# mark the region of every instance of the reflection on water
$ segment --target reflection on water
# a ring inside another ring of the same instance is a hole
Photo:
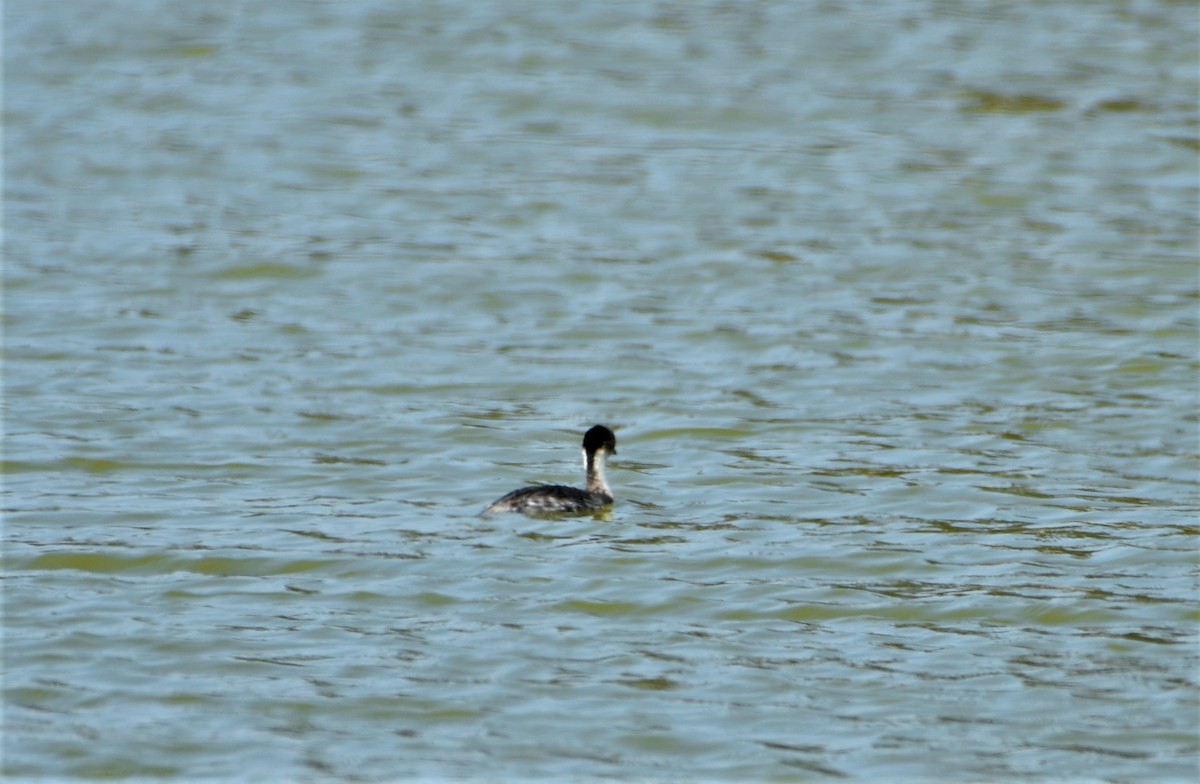
[[[311,4],[147,9],[112,2],[8,8],[5,531],[5,773],[14,777],[660,779],[969,779],[1188,778],[1195,773],[1196,304],[1195,17],[1178,6],[1117,8],[1088,3],[948,9],[935,5],[701,5]],[[476,516],[484,504],[519,483],[577,481],[577,457],[563,446],[597,420],[614,424],[623,445],[608,474],[618,501],[610,515],[557,520]]]

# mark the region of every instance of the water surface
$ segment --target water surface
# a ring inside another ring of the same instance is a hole
[[[6,5],[4,771],[9,777],[294,780],[1192,780],[1196,770],[1197,301],[1196,16],[1189,3],[323,3],[198,5],[110,1]],[[554,520],[476,516],[486,503],[523,483],[580,481],[578,438],[595,421],[615,427],[621,449],[609,472],[619,502],[607,516]]]

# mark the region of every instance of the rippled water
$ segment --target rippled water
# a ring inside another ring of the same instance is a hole
[[[9,777],[295,780],[1189,780],[1197,775],[1197,18],[1191,3],[329,3],[19,2],[6,4],[4,771]],[[609,475],[619,500],[609,515],[558,520],[476,515],[493,498],[530,481],[579,482],[578,437],[594,421],[615,427],[621,447]]]

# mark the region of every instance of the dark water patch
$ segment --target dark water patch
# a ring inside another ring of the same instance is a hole
[[[159,575],[183,572],[215,576],[267,576],[326,570],[339,566],[341,561],[254,557],[218,557],[184,558],[159,554],[129,556],[107,553],[59,552],[42,554],[14,564],[14,570],[31,572],[61,570],[74,570],[98,574],[129,575]]]

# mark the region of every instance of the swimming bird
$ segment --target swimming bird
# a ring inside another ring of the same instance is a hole
[[[613,504],[614,498],[605,478],[605,467],[607,455],[616,455],[616,441],[614,433],[604,425],[596,425],[585,433],[582,443],[586,480],[585,489],[562,485],[542,485],[526,487],[515,490],[499,498],[485,509],[483,514],[502,512],[520,512],[528,514],[576,513],[593,512]]]

